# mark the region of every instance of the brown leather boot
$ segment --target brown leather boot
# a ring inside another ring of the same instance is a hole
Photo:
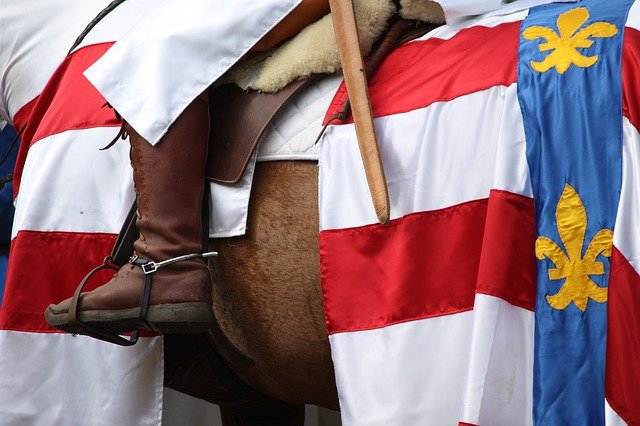
[[[193,333],[208,330],[212,321],[211,279],[209,270],[201,256],[160,266],[157,271],[147,275],[142,269],[152,269],[155,264],[185,255],[201,253],[202,249],[202,206],[204,186],[204,168],[207,151],[209,126],[208,103],[198,98],[188,106],[155,147],[151,145],[128,125],[131,144],[131,156],[138,209],[137,224],[141,235],[134,245],[134,255],[129,263],[123,266],[110,281],[90,292],[80,294],[76,314],[71,308],[72,298],[48,307],[45,313],[46,320],[52,326],[67,332],[92,335],[91,328],[118,333],[144,328],[167,333]],[[152,279],[146,318],[139,319],[146,278]]]

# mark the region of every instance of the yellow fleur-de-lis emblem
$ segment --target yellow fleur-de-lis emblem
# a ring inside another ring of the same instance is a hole
[[[611,37],[617,34],[618,30],[615,25],[605,22],[597,22],[580,29],[590,16],[587,8],[579,7],[561,14],[557,20],[557,26],[560,34],[558,35],[553,29],[540,26],[531,26],[523,31],[523,37],[528,40],[534,40],[541,37],[547,41],[539,45],[540,52],[553,51],[541,62],[531,61],[531,65],[534,70],[543,73],[554,67],[559,74],[563,74],[572,64],[583,68],[587,68],[595,64],[600,59],[598,55],[586,56],[578,52],[577,48],[590,48],[594,42],[590,37]]]
[[[557,228],[566,253],[552,240],[543,236],[538,238],[535,245],[536,257],[541,260],[547,257],[554,263],[555,268],[549,268],[548,275],[550,280],[566,279],[565,283],[555,295],[547,295],[546,299],[553,308],[560,310],[564,309],[573,301],[578,308],[584,312],[589,298],[600,303],[607,302],[608,289],[597,286],[588,276],[605,274],[602,262],[596,262],[596,257],[601,254],[606,257],[611,257],[613,233],[610,229],[602,229],[597,233],[589,244],[583,258],[582,253],[587,225],[587,216],[585,208],[580,198],[576,192],[570,185],[566,184],[556,209]]]

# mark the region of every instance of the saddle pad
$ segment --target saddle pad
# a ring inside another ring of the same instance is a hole
[[[255,161],[295,160],[318,160],[319,144],[314,145],[314,141],[322,129],[322,121],[336,90],[342,79],[337,75],[316,80],[293,97],[276,116],[265,132],[257,150],[249,160],[240,180],[234,184],[211,182],[211,197],[210,238],[232,237],[245,234]]]
[[[314,145],[315,141],[322,129],[324,116],[335,93],[342,80],[341,75],[334,75],[315,80],[312,84],[302,90],[285,105],[268,126],[258,146],[257,161],[302,160],[318,161],[320,143]]]

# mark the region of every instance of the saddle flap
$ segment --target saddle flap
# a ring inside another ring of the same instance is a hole
[[[253,91],[245,91],[234,84],[228,84],[219,86],[210,90],[210,115],[211,125],[209,149],[209,153],[205,169],[205,177],[209,180],[221,183],[235,183],[239,181],[259,141],[273,118],[292,97],[311,82],[314,78],[309,78],[304,80],[293,82],[279,92],[270,94]]]

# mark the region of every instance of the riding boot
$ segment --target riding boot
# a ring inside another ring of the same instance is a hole
[[[207,151],[209,126],[208,104],[199,97],[189,105],[169,129],[165,135],[154,147],[128,125],[131,147],[131,158],[138,211],[136,222],[140,232],[139,238],[134,244],[134,254],[129,263],[125,264],[110,281],[90,292],[80,294],[77,303],[77,318],[71,318],[69,306],[76,301],[72,298],[48,307],[45,313],[46,320],[52,326],[65,331],[83,334],[82,325],[119,333],[145,328],[168,333],[195,333],[209,329],[213,317],[210,272],[202,258],[197,256],[202,250],[202,208],[204,185],[204,169]],[[156,271],[148,274],[158,263],[194,253],[193,258],[160,265]],[[152,278],[148,303],[142,301],[146,279]],[[149,304],[145,319],[140,317],[142,304]]]

